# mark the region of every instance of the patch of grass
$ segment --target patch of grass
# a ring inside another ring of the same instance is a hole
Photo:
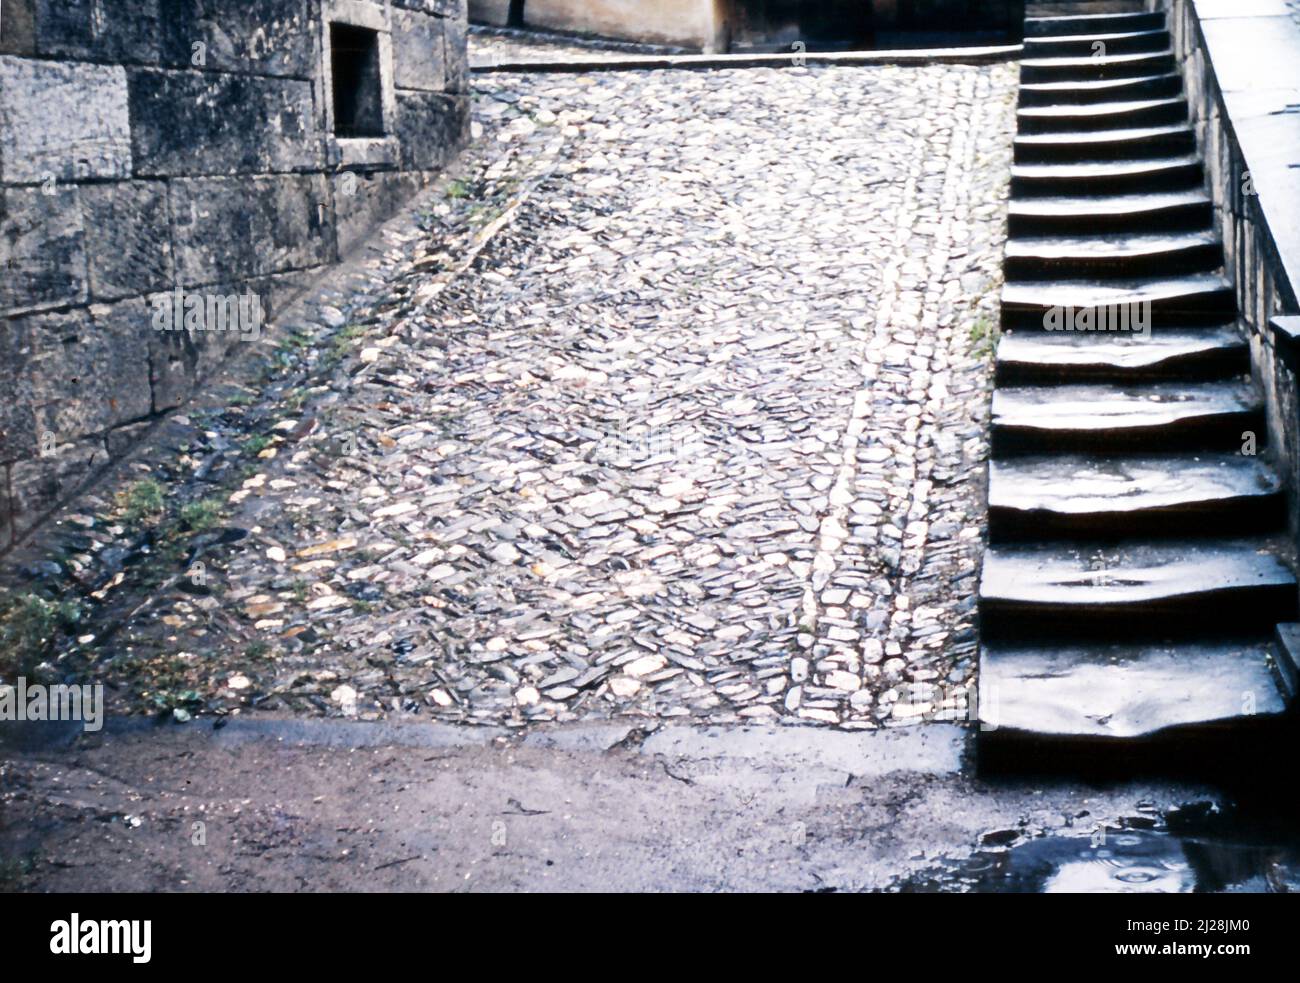
[[[448,183],[446,195],[448,199],[462,199],[470,196],[470,190],[467,184],[463,181],[459,179],[453,179]]]
[[[77,601],[63,600],[53,601],[36,594],[28,594],[11,599],[0,613],[0,670],[17,675],[28,675],[41,662],[53,654],[60,637],[72,634],[83,614]]]
[[[136,526],[148,519],[156,518],[163,513],[165,505],[164,500],[164,489],[158,482],[151,479],[144,479],[133,484],[118,495],[118,504],[123,510],[123,520],[127,525]]]
[[[364,326],[359,324],[350,323],[338,331],[332,338],[332,347],[336,349],[348,347],[355,340],[364,334]]]
[[[974,353],[981,356],[991,355],[996,346],[1000,333],[999,327],[985,315],[981,314],[972,326],[970,336]]]
[[[311,336],[300,330],[294,330],[287,333],[280,342],[278,347],[287,351],[301,351],[310,347],[312,340]]]
[[[221,502],[213,497],[188,503],[181,509],[180,516],[182,522],[193,532],[201,532],[207,530],[217,523],[221,514]]]
[[[330,345],[321,360],[321,365],[324,370],[330,370],[339,363],[353,346],[353,342],[364,334],[364,326],[357,324],[348,324],[333,335]]]

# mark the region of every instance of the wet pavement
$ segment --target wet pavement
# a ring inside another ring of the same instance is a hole
[[[1243,819],[1220,791],[1189,783],[1128,781],[1099,786],[1035,780],[981,781],[970,774],[964,729],[948,723],[852,734],[821,727],[582,724],[518,732],[431,724],[393,724],[261,717],[237,718],[215,731],[209,722],[157,727],[141,720],[59,749],[34,747],[8,753],[0,770],[0,887],[19,890],[503,890],[1057,891],[1284,891],[1298,885],[1296,813],[1280,813],[1271,825]]]
[[[892,893],[1288,893],[1300,891],[1300,840],[1294,826],[1259,829],[1256,824],[1210,802],[1195,802],[1171,809],[1167,817],[1143,814],[1121,817],[1114,827],[1099,823],[1092,832],[1049,833],[995,850],[982,849],[960,859],[950,859],[891,883],[885,890]],[[1187,812],[1195,815],[1191,820],[1180,819]],[[1155,812],[1149,802],[1145,811]]]

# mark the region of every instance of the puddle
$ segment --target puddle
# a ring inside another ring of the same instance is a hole
[[[1222,827],[1233,825],[1231,818],[1215,813],[1210,823],[1189,824],[1213,828],[1194,832],[1185,821],[1170,817],[1168,824],[1157,824],[1147,817],[1120,821],[1117,827],[1098,832],[1053,833],[1028,839],[1000,848],[984,849],[964,859],[941,862],[934,867],[895,882],[888,890],[899,893],[961,892],[980,893],[1300,893],[1300,839],[1271,840],[1245,827],[1227,835]]]

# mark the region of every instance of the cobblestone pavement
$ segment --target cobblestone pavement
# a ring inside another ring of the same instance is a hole
[[[363,716],[414,713],[454,721],[503,724],[623,715],[804,722],[860,728],[915,721],[958,706],[974,671],[974,595],[982,516],[980,488],[1016,68],[994,65],[477,77],[476,146],[437,212],[472,216],[497,234],[459,276],[464,247],[423,236],[390,237],[375,263],[395,271],[380,297],[338,298],[290,355],[331,371],[289,398],[275,384],[256,393],[265,412],[191,410],[178,460],[133,465],[163,485],[238,474],[237,490],[220,501],[220,525],[175,557],[172,577],[147,583],[121,556],[143,509],[130,490],[70,516],[83,550],[59,562],[97,604],[51,662],[112,680],[122,705],[205,712],[247,707]],[[239,447],[226,428],[266,427]]]

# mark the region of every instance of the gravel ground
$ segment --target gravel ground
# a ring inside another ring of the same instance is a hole
[[[218,388],[154,435],[149,450],[24,550],[16,589],[74,603],[79,621],[30,635],[41,672],[109,681],[116,709],[219,713],[245,707],[368,718],[404,714],[502,726],[616,716],[795,722],[866,728],[958,715],[974,670],[974,591],[982,525],[981,472],[1017,69],[993,65],[477,77],[475,146],[406,227],[381,238],[354,275],[340,272],[301,324],[285,323],[263,379]]]

